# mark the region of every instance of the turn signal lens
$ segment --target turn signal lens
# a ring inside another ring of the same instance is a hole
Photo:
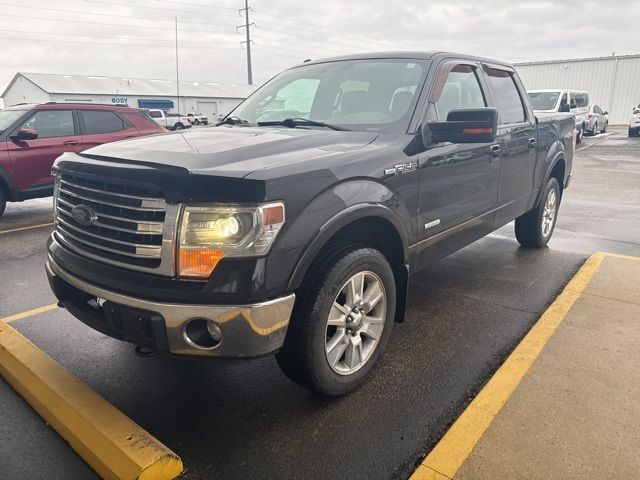
[[[179,274],[183,277],[193,277],[204,278],[210,275],[223,255],[223,251],[220,249],[194,248],[181,248],[179,254]]]

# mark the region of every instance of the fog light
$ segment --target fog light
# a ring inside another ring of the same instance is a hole
[[[200,318],[191,320],[187,324],[184,333],[184,339],[191,345],[200,349],[213,349],[221,342],[222,336],[222,332],[219,326],[214,322],[210,320]]]

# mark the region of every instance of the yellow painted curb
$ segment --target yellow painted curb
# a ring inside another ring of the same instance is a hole
[[[561,293],[545,312],[483,388],[418,467],[410,478],[412,480],[441,480],[452,479],[471,453],[474,447],[535,361],[543,348],[584,290],[607,254],[599,252],[593,254],[585,263]]]
[[[144,479],[149,480],[173,479],[183,471],[183,464],[178,456],[54,361],[9,325],[0,321],[0,374],[71,446],[102,478],[124,480]]]

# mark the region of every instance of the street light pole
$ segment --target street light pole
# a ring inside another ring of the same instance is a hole
[[[180,100],[179,77],[179,68],[178,45],[178,18],[176,15],[175,20],[175,48],[176,70],[176,82],[177,104],[177,113],[180,114]]]

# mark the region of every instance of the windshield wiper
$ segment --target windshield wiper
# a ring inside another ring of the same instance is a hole
[[[216,126],[227,124],[232,125],[250,126],[251,125],[248,121],[241,118],[237,116],[227,116],[229,117],[225,117],[222,121],[217,123]]]
[[[340,126],[329,124],[324,122],[311,120],[299,117],[294,118],[289,118],[279,121],[271,121],[257,122],[257,126],[268,126],[281,125],[290,128],[294,128],[298,126],[304,125],[315,126],[323,127],[338,131],[349,131],[349,129]]]

